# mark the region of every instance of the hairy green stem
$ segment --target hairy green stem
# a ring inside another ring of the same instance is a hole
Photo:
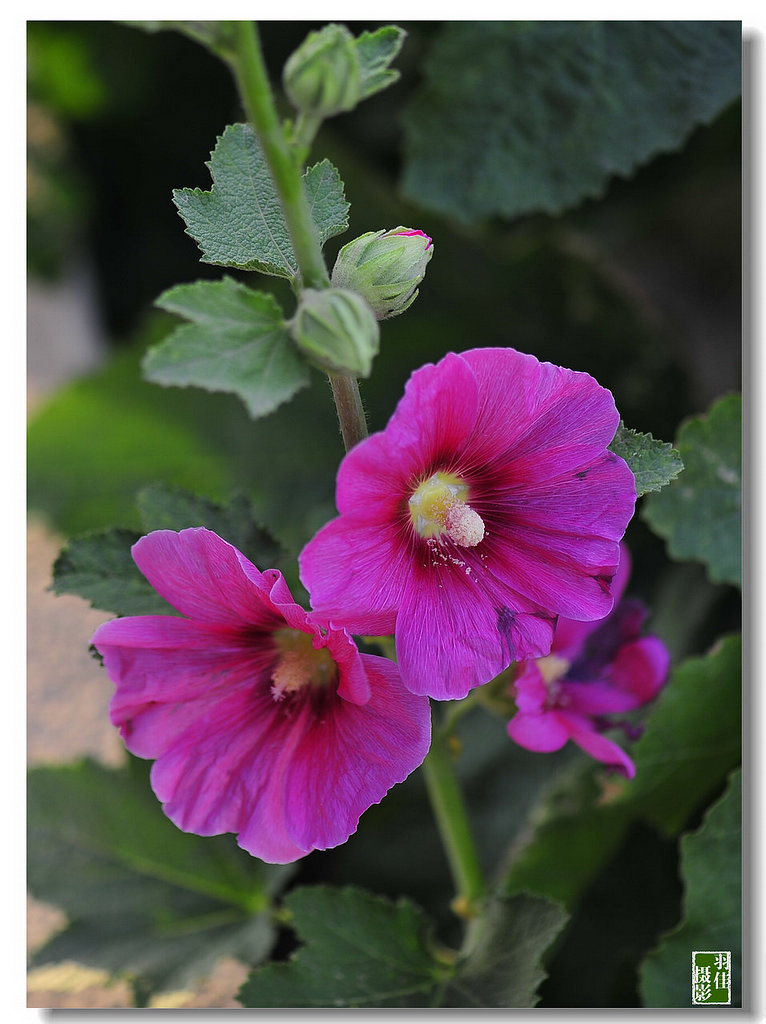
[[[480,904],[485,892],[485,883],[461,791],[449,755],[438,730],[434,729],[431,748],[423,764],[424,775],[428,794],[456,888],[456,898],[453,904],[453,910],[470,923],[479,913]]]
[[[329,373],[329,378],[332,389],[345,449],[348,451],[368,434],[365,415],[363,409],[357,381],[355,377]]]
[[[293,244],[302,287],[321,289],[330,287],[330,280],[312,218],[301,175],[301,162],[288,144],[276,110],[255,22],[233,22],[236,40],[236,58],[232,61],[235,78],[248,119],[255,129],[280,198],[287,228]],[[356,378],[329,374],[344,443],[347,451],[368,433]],[[306,150],[318,126],[310,119],[299,119],[301,152]]]
[[[288,145],[276,109],[255,24],[249,21],[234,22],[236,38],[236,58],[234,62],[234,73],[246,113],[256,131],[280,197],[287,227],[292,240],[303,286],[315,288],[329,287],[329,278],[313,222],[301,175],[300,167]]]

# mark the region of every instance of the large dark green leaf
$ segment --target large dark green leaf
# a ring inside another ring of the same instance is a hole
[[[544,976],[539,960],[564,925],[565,916],[560,908],[544,900],[526,896],[491,901],[472,952],[462,959],[434,944],[429,923],[420,910],[405,899],[394,903],[359,889],[315,886],[294,890],[284,899],[303,945],[288,963],[272,963],[253,972],[237,996],[245,1007],[378,1008],[391,1007],[518,1007],[535,1005],[537,987]]]
[[[239,1000],[247,1007],[397,1007],[434,1005],[434,995],[450,971],[449,964],[435,960],[429,938],[429,926],[421,911],[406,900],[393,903],[358,889],[334,889],[323,885],[296,889],[284,898],[296,931],[305,944],[287,963],[272,963],[252,973],[238,994]]]
[[[93,607],[119,615],[174,614],[174,610],[154,589],[140,572],[131,555],[131,548],[141,535],[131,530],[111,529],[73,538],[60,553],[53,570],[53,590],[59,594],[75,594],[89,601]],[[163,529],[179,530],[202,526],[214,531],[245,554],[261,569],[278,566],[285,554],[271,535],[257,524],[250,502],[245,495],[236,496],[225,506],[176,488],[156,484],[139,491],[137,502],[146,532]]]
[[[475,947],[460,964],[441,998],[440,1005],[450,1007],[495,1008],[505,1007],[522,1008],[536,1005],[538,987],[547,975],[540,960],[566,923],[567,915],[560,905],[525,894],[520,894],[512,898],[500,897],[493,899],[488,906]]]
[[[53,567],[53,591],[58,594],[74,594],[87,600],[95,608],[121,615],[173,614],[173,610],[142,575],[131,556],[131,547],[139,538],[139,534],[129,530],[111,529],[74,538],[62,549]]]
[[[726,582],[741,586],[742,576],[741,543],[742,520],[741,485],[741,395],[728,395],[715,403],[707,415],[689,419],[682,425],[678,435],[677,445],[686,468],[681,478],[659,494],[651,496],[643,510],[644,517],[658,534],[667,540],[670,553],[676,559],[694,559],[704,562],[712,582]]]
[[[742,649],[740,636],[729,636],[718,642],[707,656],[688,659],[678,667],[661,696],[645,732],[635,745],[636,776],[621,798],[639,808],[642,815],[668,835],[677,834],[695,808],[720,787],[727,775],[741,761],[742,703]]]
[[[732,774],[726,793],[708,812],[701,829],[682,838],[681,845],[681,874],[685,884],[684,912],[680,924],[663,938],[658,948],[648,956],[643,966],[643,993],[645,1005],[653,1007],[690,1007],[691,955],[693,951],[728,951],[731,955],[732,977],[732,1005],[741,1005],[742,886],[741,839],[742,807],[741,772]]]
[[[205,526],[236,547],[261,569],[273,567],[285,554],[272,536],[258,524],[254,510],[247,496],[242,494],[236,495],[226,504],[220,504],[177,488],[171,488],[161,484],[155,484],[141,490],[137,496],[137,504],[147,532],[163,529],[179,531],[188,527]]]
[[[118,524],[138,531],[144,527],[134,503],[137,491],[157,481],[226,502],[233,492],[247,491],[257,504],[257,519],[296,551],[334,514],[334,476],[344,451],[327,382],[315,373],[311,385],[269,416],[253,422],[241,402],[228,395],[181,388],[161,389],[141,379],[139,366],[143,345],[119,353],[101,370],[66,387],[37,412],[30,424],[28,439],[28,483],[30,507],[42,510],[62,533],[73,535]]]
[[[68,925],[34,955],[34,966],[68,959],[136,978],[150,990],[184,988],[211,969],[219,956],[236,956],[251,964],[267,958],[275,937],[270,911],[271,898],[289,878],[292,869],[263,864],[238,848],[233,837],[202,838],[179,831],[165,816],[149,787],[146,766],[132,759],[130,767],[114,771],[87,760],[72,765],[33,768],[28,779],[29,816],[28,885],[34,896],[60,907],[68,916]]]
[[[497,214],[509,217],[536,211],[556,213],[603,193],[613,175],[629,175],[656,154],[679,149],[696,126],[708,122],[740,93],[741,29],[737,21],[551,21],[543,22],[449,22],[434,43],[425,63],[425,84],[405,115],[406,159],[403,187],[407,197],[466,222]]]

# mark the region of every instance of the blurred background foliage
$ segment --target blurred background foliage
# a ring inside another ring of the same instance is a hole
[[[236,398],[189,389],[163,389],[140,380],[142,353],[178,323],[151,305],[164,288],[224,273],[203,264],[170,199],[173,187],[211,187],[206,161],[225,125],[243,119],[230,71],[215,57],[175,31],[150,34],[117,22],[30,22],[29,27],[29,279],[60,283],[82,267],[90,280],[103,352],[99,368],[61,389],[34,409],[29,428],[29,505],[65,537],[114,525],[140,530],[136,491],[155,482],[184,487],[215,501],[246,491],[261,523],[293,554],[334,512],[334,475],[343,450],[326,381],[316,373],[311,387],[267,418],[253,422]],[[362,392],[372,430],[384,427],[413,368],[453,350],[506,344],[591,374],[612,391],[626,425],[672,442],[684,417],[706,411],[715,397],[740,388],[741,108],[737,100],[693,133],[680,151],[657,156],[627,179],[612,178],[604,194],[557,216],[534,214],[467,224],[429,209],[428,196],[403,198],[405,113],[423,89],[422,61],[445,27],[439,22],[401,24],[409,34],[397,65],[403,76],[396,85],[321,128],[310,161],[326,156],[339,168],[351,206],[351,230],[325,248],[330,266],[340,245],[361,232],[403,224],[425,230],[435,240],[435,254],[415,305],[404,315],[382,325],[382,351]],[[618,840],[599,877],[585,887],[551,965],[542,1005],[639,1006],[637,961],[678,918],[681,897],[676,840],[637,820]],[[299,881],[355,882],[392,896],[405,892],[436,916],[450,938],[449,879],[417,774],[364,816],[358,835],[344,847],[302,862]],[[496,870],[538,798],[584,760],[571,749],[545,758],[512,747],[500,722],[474,711],[462,723],[462,767],[487,866]],[[700,563],[676,563],[638,514],[627,537],[635,558],[631,588],[653,606],[652,630],[661,634],[676,659],[705,652],[718,637],[739,627],[739,594],[734,587],[711,583]],[[259,29],[274,82],[286,58],[316,23],[263,22]],[[289,314],[293,300],[284,282],[227,270],[228,275],[275,292]],[[598,977],[574,956],[578,949],[607,958]],[[590,977],[585,1003],[575,1001],[586,974]],[[686,824],[698,826],[703,808],[696,808]],[[374,25],[347,23],[354,34]]]

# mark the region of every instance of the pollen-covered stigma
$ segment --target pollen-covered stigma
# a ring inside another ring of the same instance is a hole
[[[456,475],[438,471],[419,485],[409,499],[409,510],[413,526],[422,538],[440,540],[445,536],[460,547],[475,547],[484,539],[485,525],[480,515],[466,502],[469,495],[469,486]]]

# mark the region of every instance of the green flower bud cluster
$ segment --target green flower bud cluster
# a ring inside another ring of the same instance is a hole
[[[333,287],[349,289],[363,296],[378,320],[389,318],[404,312],[415,300],[428,263],[433,255],[433,240],[422,231],[400,226],[394,229],[368,232],[344,245],[338,254],[332,274]]]
[[[296,314],[290,324],[291,335],[297,346],[314,365],[329,372],[365,377],[369,375],[374,357],[379,351],[379,326],[370,308],[361,296],[348,290],[331,288],[322,290],[306,289],[302,292]]]
[[[354,38],[345,26],[330,23],[319,31],[310,33],[304,41],[288,59],[283,70],[283,83],[286,94],[295,108],[304,113],[324,118],[353,109],[362,97],[360,65]]]

